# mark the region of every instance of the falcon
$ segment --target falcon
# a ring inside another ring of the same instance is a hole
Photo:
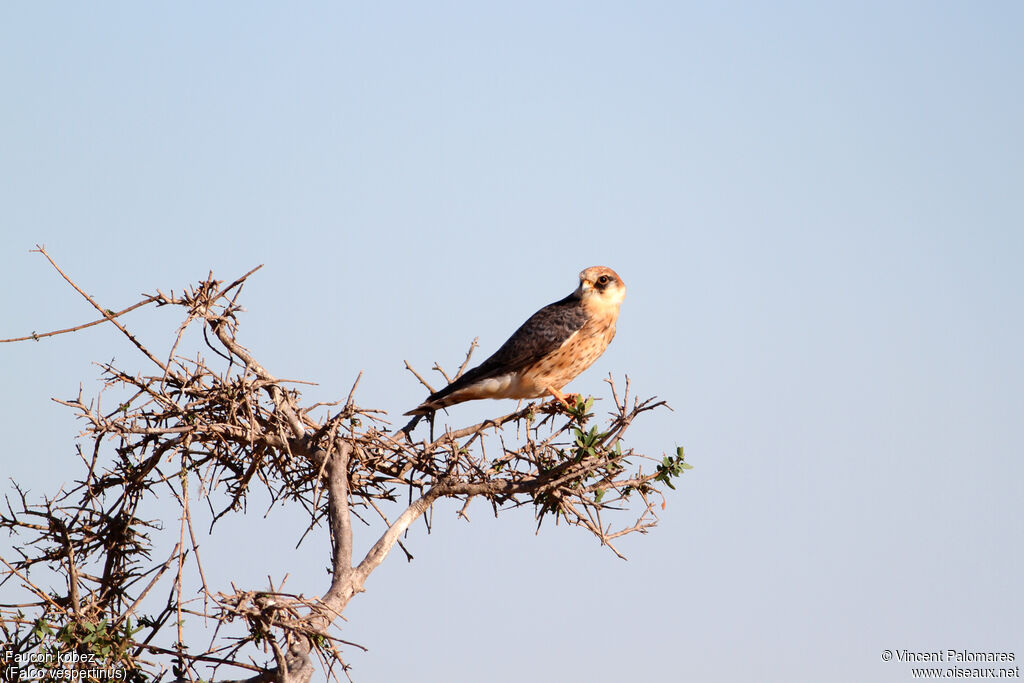
[[[605,350],[615,334],[619,308],[626,294],[626,287],[615,271],[605,266],[593,266],[579,273],[579,286],[568,296],[537,311],[491,356],[444,388],[434,393],[406,415],[422,416],[465,401],[486,398],[500,399],[504,398],[523,399],[538,398],[549,394],[567,406],[561,389],[595,362]]]

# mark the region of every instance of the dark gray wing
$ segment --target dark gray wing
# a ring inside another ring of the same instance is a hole
[[[582,328],[587,318],[580,301],[573,293],[564,299],[544,307],[531,316],[496,352],[476,367],[466,372],[457,380],[429,397],[427,401],[434,401],[481,380],[524,368],[556,350],[574,333]]]

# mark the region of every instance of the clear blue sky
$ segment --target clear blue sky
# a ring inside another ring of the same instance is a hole
[[[468,525],[442,506],[429,537],[419,524],[409,537],[414,563],[392,555],[350,607],[343,635],[371,649],[350,655],[357,683],[396,681],[909,681],[909,665],[880,661],[883,649],[1024,651],[1024,362],[1024,98],[1024,6],[1016,2],[740,3],[391,3],[224,3],[5,3],[0,9],[0,242],[4,338],[93,319],[90,309],[29,250],[38,241],[104,305],[117,309],[156,289],[179,289],[212,271],[226,279],[266,263],[246,291],[243,339],[276,375],[318,382],[309,400],[343,399],[361,369],[360,402],[400,414],[424,396],[401,362],[457,364],[472,337],[490,354],[529,313],[569,292],[583,266],[609,264],[629,285],[616,340],[599,362],[570,388],[607,397],[603,376],[629,374],[638,393],[668,399],[675,410],[636,424],[632,443],[655,454],[683,444],[693,465],[653,533],[622,543],[631,560],[621,562],[576,529],[548,528],[538,537],[526,510],[495,521],[481,505]],[[110,331],[93,331],[0,350],[0,413],[9,472],[42,494],[75,477],[72,415],[48,399],[96,389],[96,360],[137,361]],[[254,552],[276,533],[286,539],[277,557],[234,567],[241,551],[210,547],[207,572],[258,588],[290,571],[288,588],[314,595],[325,589],[326,552],[312,542],[293,552],[295,516],[251,510],[230,532]],[[154,347],[168,339],[178,321],[160,312],[132,319]],[[467,422],[498,406],[455,408],[450,419]]]

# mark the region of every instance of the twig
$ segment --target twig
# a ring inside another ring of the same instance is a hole
[[[30,335],[16,338],[4,339],[0,339],[0,343],[4,343],[17,342],[31,340],[39,340],[47,337],[74,332],[100,324],[121,316],[136,309],[159,300],[159,297],[147,297],[147,298],[120,311],[116,312],[112,312],[106,317],[72,327],[44,333],[33,333]]]

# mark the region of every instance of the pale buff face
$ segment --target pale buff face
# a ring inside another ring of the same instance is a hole
[[[600,266],[595,266],[586,269],[580,273],[580,284],[578,290],[586,308],[603,309],[618,308],[624,299],[626,292],[626,286],[616,272],[608,267]]]

